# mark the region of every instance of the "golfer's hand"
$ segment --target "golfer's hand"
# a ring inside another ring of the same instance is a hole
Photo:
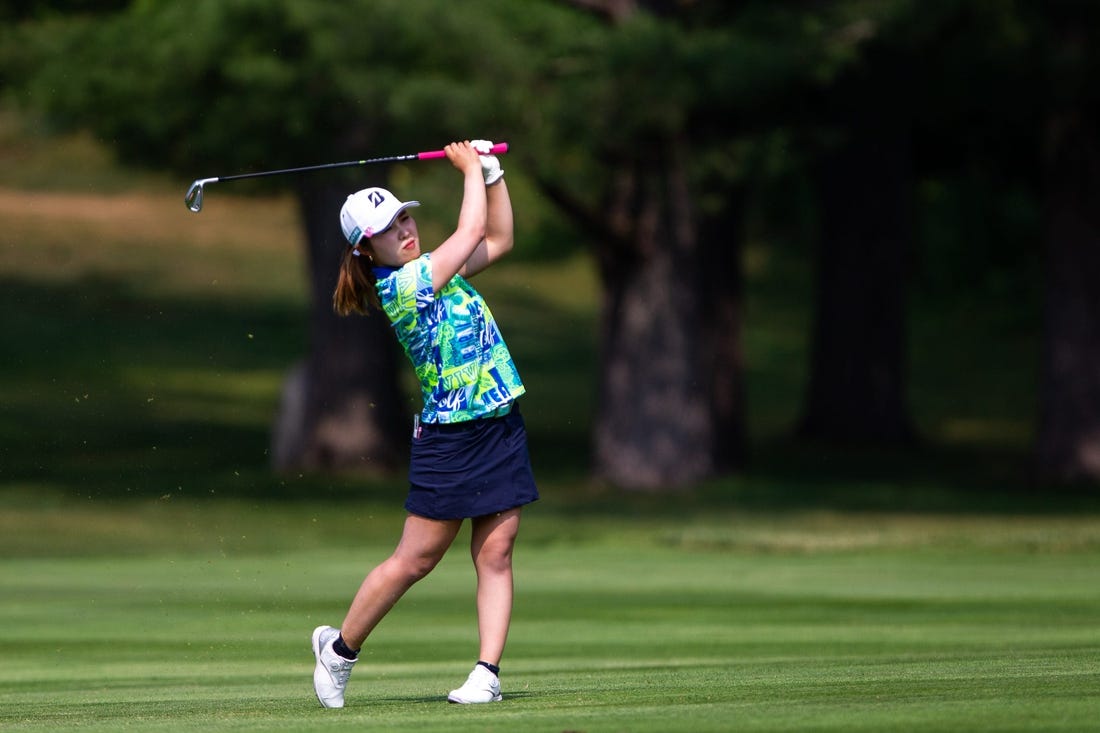
[[[454,142],[446,146],[444,150],[448,159],[455,168],[467,175],[475,172],[480,174],[482,169],[477,151],[473,148],[469,141],[462,142]]]
[[[480,153],[479,158],[484,179],[486,186],[491,185],[499,180],[504,174],[503,170],[497,157],[487,153],[492,149],[493,145],[492,141],[482,140],[471,141],[471,146]]]

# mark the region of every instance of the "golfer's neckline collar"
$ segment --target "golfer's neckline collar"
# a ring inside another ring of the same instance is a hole
[[[385,266],[374,266],[373,269],[376,279],[383,280],[387,278],[400,268]]]

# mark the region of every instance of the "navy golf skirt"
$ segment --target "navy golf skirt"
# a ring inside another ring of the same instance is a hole
[[[405,507],[412,514],[433,519],[463,519],[498,513],[530,503],[539,498],[530,462],[524,421],[514,403],[512,409],[506,416],[480,419],[450,424],[422,424],[419,435],[412,440],[409,476],[410,488]]]

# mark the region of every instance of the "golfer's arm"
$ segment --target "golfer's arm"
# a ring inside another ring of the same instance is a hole
[[[466,173],[464,184],[464,195],[455,232],[432,252],[432,281],[434,292],[439,292],[452,278],[456,273],[462,272],[473,253],[483,245],[487,232],[486,192],[480,168]]]
[[[464,276],[472,276],[483,270],[512,250],[514,243],[514,222],[512,208],[506,182],[503,178],[486,189],[488,210],[485,238],[473,252],[460,272]]]

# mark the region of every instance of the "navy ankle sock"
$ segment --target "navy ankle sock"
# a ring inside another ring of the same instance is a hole
[[[478,660],[477,664],[485,667],[495,675],[499,675],[500,670],[499,666],[491,664],[487,662]]]
[[[358,655],[358,651],[353,650],[348,647],[344,641],[341,634],[333,643],[333,649],[337,654],[345,659],[352,660],[356,659]]]

